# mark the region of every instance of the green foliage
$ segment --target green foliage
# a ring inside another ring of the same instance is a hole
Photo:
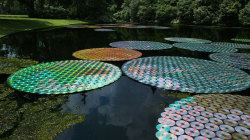
[[[250,25],[250,0],[247,5],[242,9],[240,11],[239,18],[239,22],[240,20],[241,24],[246,25]]]
[[[169,22],[168,23],[175,19],[177,15],[177,9],[176,7],[169,4],[163,4],[161,5],[157,5],[156,10],[156,21],[159,23]]]
[[[6,96],[15,91],[3,84],[0,84],[0,113],[1,111],[0,118],[0,138],[3,139],[47,139],[45,140],[52,139],[59,133],[72,126],[73,125],[84,121],[84,116],[80,115],[66,114],[60,113],[60,106],[67,101],[67,96],[57,96],[59,97],[52,96],[44,97],[40,97],[35,101],[21,103],[16,99],[12,99]]]
[[[10,58],[9,58],[0,58],[0,74],[11,74],[17,71],[22,68],[37,64],[38,64],[38,62],[33,60],[27,59]]]

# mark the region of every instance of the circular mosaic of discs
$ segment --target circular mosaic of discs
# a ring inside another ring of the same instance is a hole
[[[157,50],[168,49],[172,48],[172,45],[165,43],[156,42],[148,41],[117,41],[119,42],[114,42],[109,44],[110,46],[120,48],[132,49],[139,50]]]
[[[216,62],[205,60],[192,58],[182,57],[161,56],[159,57],[148,57],[135,59],[125,63],[122,67],[123,72],[128,76],[140,82],[161,88],[174,90],[178,90],[183,92],[198,93],[223,93],[244,90],[250,86],[250,76],[246,73],[238,69]]]
[[[250,54],[244,53],[214,53],[216,54],[211,54],[209,57],[213,60],[220,62],[226,63],[231,65],[237,67],[245,69],[249,69],[250,71]]]
[[[105,29],[101,28],[103,29],[94,29],[94,31],[105,32],[111,32],[116,30],[110,29]]]
[[[250,39],[244,39],[234,38],[230,40],[241,42],[250,42]]]
[[[179,48],[186,49],[194,51],[207,52],[237,52],[238,50],[234,48],[229,48],[218,45],[212,44],[195,43],[194,43],[175,43],[174,46]]]
[[[189,38],[175,37],[170,37],[168,38],[163,38],[166,40],[176,42],[191,43],[210,43],[213,41],[208,40],[193,38]]]
[[[142,54],[141,52],[134,50],[118,48],[96,48],[92,49],[86,49],[78,51],[74,53],[73,54],[74,57],[81,59],[91,60],[108,61],[118,61],[129,60],[140,57]]]
[[[162,140],[165,139],[182,139],[199,140],[214,139],[212,140],[221,139],[241,139],[248,140],[250,133],[250,111],[250,107],[249,103],[250,101],[250,97],[246,97],[237,95],[208,94],[210,95],[204,95],[185,98],[170,105],[171,107],[165,108],[165,112],[161,113],[161,118],[158,119],[159,124],[156,127],[157,130],[156,135],[157,138]],[[211,108],[215,109],[211,113]]]
[[[235,48],[238,49],[236,48],[241,49],[250,49],[250,45],[246,44],[233,43],[225,42],[214,42],[210,44],[212,44],[218,45],[228,48]]]
[[[32,93],[45,94],[60,94],[78,92],[99,88],[109,84],[117,80],[121,76],[121,72],[119,68],[115,66],[110,64],[97,61],[79,60],[69,60],[65,61],[58,61],[46,63],[39,64],[21,70],[11,75],[8,79],[8,84],[12,87],[20,91]]]

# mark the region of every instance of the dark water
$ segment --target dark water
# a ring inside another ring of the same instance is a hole
[[[171,91],[164,91],[160,89],[156,89],[150,86],[139,83],[123,75],[119,80],[112,84],[102,88],[86,92],[83,94],[74,94],[68,96],[68,100],[62,107],[62,111],[66,113],[79,114],[85,115],[86,119],[83,123],[77,124],[59,134],[55,139],[60,140],[111,140],[150,140],[155,139],[155,136],[157,120],[164,107],[179,99],[174,97],[163,97],[159,94],[173,92]],[[250,29],[236,28],[203,27],[193,26],[176,26],[171,29],[161,30],[143,29],[114,28],[115,32],[95,32],[94,29],[72,29],[62,28],[53,30],[45,29],[17,33],[4,38],[0,39],[0,44],[3,48],[0,52],[1,56],[11,56],[25,58],[29,58],[43,62],[62,60],[75,59],[72,55],[73,52],[82,49],[103,47],[107,47],[109,43],[116,41],[127,40],[143,40],[165,42],[163,37],[188,37],[206,39],[213,41],[226,41],[231,42],[230,38],[245,38],[250,36]],[[208,59],[209,53],[196,52],[175,48],[167,50],[155,51],[142,51],[143,56],[184,56],[197,58]],[[110,62],[120,67],[125,62]],[[235,94],[245,94],[250,93],[249,89],[246,91],[239,92]],[[240,50],[240,52],[248,52],[245,50]]]

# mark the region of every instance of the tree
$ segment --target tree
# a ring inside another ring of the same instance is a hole
[[[249,26],[250,24],[250,2],[248,2],[248,3],[244,8],[240,10],[239,15],[239,21],[242,23],[240,24],[247,25]]]

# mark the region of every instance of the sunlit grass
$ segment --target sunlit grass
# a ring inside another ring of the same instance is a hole
[[[86,24],[88,23],[83,21],[77,20],[59,19],[48,19],[32,18],[28,18],[28,16],[26,15],[0,15],[0,37],[2,37],[8,34],[19,31],[29,30],[33,29],[50,27],[55,26],[60,26],[74,24]]]

